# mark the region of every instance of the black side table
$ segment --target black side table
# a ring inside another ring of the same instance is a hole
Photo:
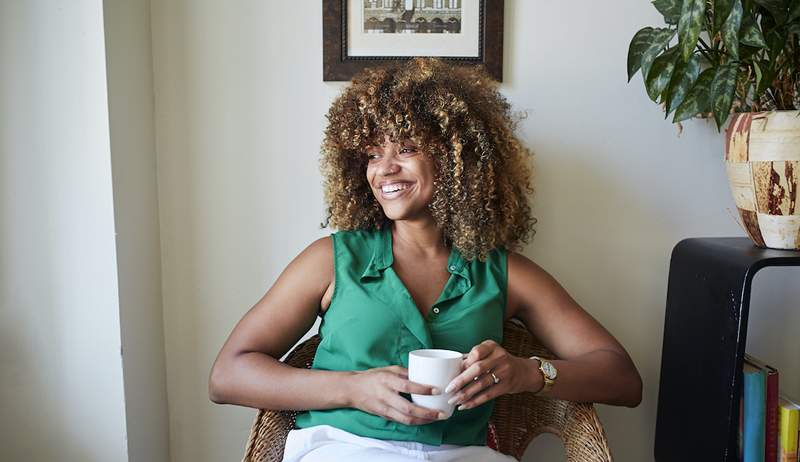
[[[679,242],[673,250],[670,266],[662,354],[654,454],[656,462],[718,461],[735,462],[738,457],[739,400],[742,384],[742,367],[745,348],[752,278],[757,271],[767,266],[800,266],[800,252],[757,248],[748,238],[691,238]]]

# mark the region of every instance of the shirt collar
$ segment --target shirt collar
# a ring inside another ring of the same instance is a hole
[[[381,277],[384,270],[393,264],[392,241],[392,233],[390,227],[386,227],[376,231],[377,240],[373,245],[373,251],[370,259],[362,273],[361,279],[369,277]],[[448,260],[447,269],[451,274],[455,274],[461,277],[471,284],[468,268],[466,266],[467,262],[456,248],[452,247]]]

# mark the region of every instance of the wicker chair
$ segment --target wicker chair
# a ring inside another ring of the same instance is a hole
[[[564,445],[568,462],[611,462],[612,458],[603,427],[591,403],[580,403],[537,397],[528,392],[497,397],[490,421],[494,428],[497,450],[520,460],[530,442],[541,433],[548,432],[557,436]],[[286,436],[294,426],[296,411],[281,411],[259,410],[247,442],[243,462],[281,462]],[[503,346],[513,354],[527,357],[535,354],[552,360],[555,356],[539,344],[519,320],[513,319],[505,323]],[[310,367],[320,338],[317,334],[297,346],[286,358],[287,363],[296,367]]]

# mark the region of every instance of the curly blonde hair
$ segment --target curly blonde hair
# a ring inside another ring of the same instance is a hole
[[[499,246],[516,251],[533,236],[536,220],[532,215],[527,199],[533,192],[531,184],[532,170],[528,162],[531,154],[514,135],[517,121],[512,115],[510,103],[496,89],[497,84],[482,67],[453,65],[436,58],[415,58],[386,66],[369,68],[354,77],[328,110],[320,166],[323,175],[327,217],[323,225],[343,230],[380,229],[391,224],[374,196],[366,179],[367,158],[366,148],[382,144],[386,135],[394,142],[407,138],[416,143],[420,151],[430,156],[435,164],[434,196],[429,208],[447,243],[453,246],[468,260],[485,260],[488,253]]]

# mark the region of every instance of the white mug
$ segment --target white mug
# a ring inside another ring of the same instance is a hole
[[[448,419],[453,413],[456,405],[447,403],[454,392],[447,393],[443,391],[449,383],[460,374],[463,354],[456,351],[440,349],[420,349],[409,352],[408,365],[408,377],[410,381],[437,387],[442,394],[436,395],[429,395],[411,394],[412,400],[415,404],[428,408],[443,411]]]

